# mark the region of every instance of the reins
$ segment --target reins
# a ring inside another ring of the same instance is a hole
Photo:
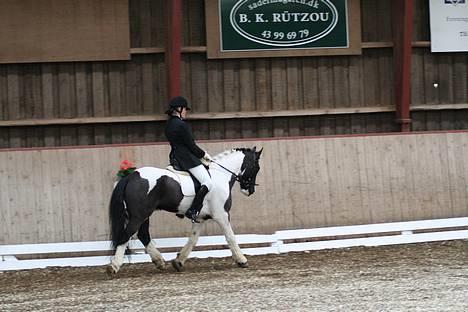
[[[240,182],[240,176],[235,173],[229,169],[224,166],[213,160],[210,161],[216,164],[225,170],[230,173],[235,177],[237,182]]]
[[[237,182],[241,183],[241,177],[243,176],[239,175],[238,175],[229,169],[224,166],[213,160],[210,161],[216,164],[228,172],[232,174],[235,178]],[[255,184],[253,185],[258,186],[258,184]]]

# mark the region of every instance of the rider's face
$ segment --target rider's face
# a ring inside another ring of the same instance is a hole
[[[186,118],[187,111],[185,107],[183,107],[181,111],[180,116],[183,120],[184,119]]]

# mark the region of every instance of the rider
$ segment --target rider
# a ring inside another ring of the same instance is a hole
[[[169,156],[170,160],[170,164],[182,170],[187,170],[200,182],[201,186],[196,195],[190,208],[186,211],[185,216],[189,218],[194,222],[197,222],[196,219],[203,205],[203,201],[206,195],[212,189],[212,181],[210,176],[202,161],[209,163],[212,159],[208,153],[197,146],[193,138],[191,130],[188,124],[184,120],[189,109],[187,100],[183,97],[177,96],[170,100],[168,109],[166,113],[169,117],[165,130],[165,134],[171,146],[171,151]]]

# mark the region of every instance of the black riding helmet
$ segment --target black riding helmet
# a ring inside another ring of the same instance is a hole
[[[165,113],[168,114],[172,114],[173,111],[178,111],[176,110],[180,107],[184,107],[188,110],[192,109],[188,106],[188,103],[186,99],[184,97],[180,96],[175,96],[177,97],[174,97],[170,100],[168,108]]]

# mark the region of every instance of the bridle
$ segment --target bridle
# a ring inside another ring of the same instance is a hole
[[[215,161],[216,160],[211,160],[211,161],[219,166],[223,169],[230,173],[235,177],[235,181],[236,181],[242,184],[243,181],[247,182],[247,185],[250,186],[252,178],[251,177],[247,178],[244,178],[243,174],[238,175],[229,169]],[[259,185],[255,183],[254,186],[258,186]]]

